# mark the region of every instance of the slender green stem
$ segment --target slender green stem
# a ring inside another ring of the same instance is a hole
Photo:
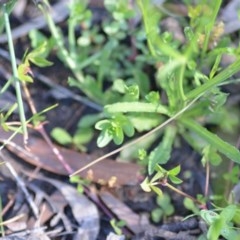
[[[12,77],[9,79],[8,80],[5,85],[1,88],[0,93],[1,94],[3,94],[10,86],[11,85],[13,84],[14,78]]]
[[[75,69],[76,68],[76,64],[71,57],[70,57],[68,52],[64,46],[64,43],[62,38],[49,12],[41,8],[45,16],[49,26],[51,32],[56,41],[56,43],[58,47],[60,52],[64,58],[66,62],[71,69]]]
[[[76,61],[72,58],[70,54],[67,50],[64,45],[64,42],[62,37],[52,18],[50,13],[49,13],[48,9],[44,8],[45,7],[40,4],[39,3],[39,7],[45,17],[52,35],[54,38],[59,51],[64,61],[72,71],[77,79],[78,79],[81,84],[84,80],[84,78],[81,72],[80,71],[76,71],[77,67]]]
[[[6,32],[8,37],[8,43],[10,56],[11,60],[12,68],[14,79],[15,88],[18,105],[20,119],[22,127],[24,139],[25,144],[27,141],[28,136],[27,129],[25,114],[24,109],[22,97],[21,88],[20,82],[18,76],[18,72],[17,67],[15,53],[12,38],[11,29],[6,4],[4,4],[3,7],[4,16]]]
[[[192,200],[194,202],[200,205],[203,205],[203,203],[195,198],[184,192],[176,188],[170,184],[169,183],[166,183],[162,184],[162,185],[167,187],[172,190],[181,195]]]
[[[2,210],[3,210],[2,207],[2,199],[0,195],[0,213],[1,211],[0,216],[0,232],[3,237],[5,236],[5,233],[4,228],[2,222],[3,224]]]
[[[69,49],[70,55],[74,60],[76,57],[76,53],[77,55],[76,48],[76,43],[75,28],[78,23],[75,21],[74,17],[71,16],[71,14],[75,5],[74,1],[69,5],[70,9],[70,15],[68,21],[68,37]]]
[[[142,12],[143,17],[143,21],[145,29],[146,35],[149,36],[149,35],[151,31],[150,32],[148,21],[147,23],[148,18],[146,17],[147,13],[147,11],[144,11],[144,9],[143,2],[140,0],[137,1],[137,2]],[[155,50],[152,43],[150,39],[150,37],[148,37],[147,40],[148,47],[150,51],[153,56],[156,56]]]
[[[203,46],[203,50],[201,54],[202,59],[203,57],[206,52],[207,51],[210,39],[212,30],[213,30],[214,25],[216,21],[217,16],[222,3],[222,0],[217,0],[214,2],[214,6],[213,11],[211,15],[211,20],[207,26],[206,28],[205,39]]]
[[[75,48],[76,44],[75,30],[74,28],[75,24],[74,26],[73,20],[72,22],[71,19],[68,25],[69,26],[68,31],[68,36],[69,48],[71,56],[74,57],[76,53],[76,46]]]
[[[137,3],[142,13],[144,26],[147,37],[148,46],[151,53],[154,57],[158,57],[157,49],[159,52],[159,50],[164,54],[165,54],[175,60],[179,60],[181,62],[186,60],[183,58],[181,53],[175,49],[169,44],[163,41],[157,32],[160,15],[156,10],[153,10],[151,1],[149,1],[137,0]]]

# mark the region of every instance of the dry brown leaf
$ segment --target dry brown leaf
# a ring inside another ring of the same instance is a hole
[[[62,175],[69,175],[65,169],[59,162],[52,150],[47,143],[43,140],[31,134],[29,136],[28,146],[28,150],[24,148],[22,136],[18,133],[11,141],[6,144],[7,149],[21,158],[25,161],[35,166],[54,173]],[[137,164],[129,163],[125,163],[113,161],[109,159],[105,159],[105,160],[93,166],[87,170],[80,173],[81,177],[85,178],[89,178],[93,181],[101,184],[105,184],[110,185],[116,187],[124,185],[133,185],[139,182],[141,168]],[[95,156],[83,153],[76,152],[76,151],[64,148],[57,147],[67,163],[71,166],[71,168],[75,171],[83,167],[88,164],[96,158]],[[0,142],[5,142],[11,135],[11,133],[3,131],[0,127]]]

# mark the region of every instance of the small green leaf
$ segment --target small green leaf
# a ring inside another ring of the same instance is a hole
[[[143,190],[143,191],[147,192],[151,192],[151,189],[149,185],[150,185],[150,183],[148,177],[146,177],[142,183],[140,185]]]
[[[30,61],[36,65],[36,66],[43,67],[51,66],[53,63],[42,57],[36,57],[38,56],[31,58],[29,58],[29,62]]]
[[[161,196],[157,196],[157,203],[162,209],[165,216],[169,216],[173,214],[174,212],[174,208],[172,204],[171,205],[171,200],[169,195],[165,193]]]
[[[47,45],[47,41],[45,41],[36,48],[29,53],[27,55],[25,58],[25,60],[31,60],[37,57],[46,57],[46,55],[47,55],[49,51]]]
[[[73,138],[73,142],[75,145],[79,145],[88,143],[92,138],[93,136],[93,132],[92,128],[78,128],[77,132],[74,134]]]
[[[151,217],[153,222],[155,223],[159,223],[161,220],[164,214],[162,209],[160,208],[155,208],[155,209],[151,211]]]
[[[240,153],[238,149],[232,145],[224,141],[215,134],[212,133],[205,128],[200,125],[196,122],[191,119],[187,118],[189,119],[182,119],[180,120],[183,125],[190,130],[197,133],[197,134],[215,148],[220,152],[231,160],[235,162],[240,164]]]
[[[160,124],[163,120],[163,117],[158,114],[153,114],[149,113],[149,114],[136,113],[128,116],[129,119],[133,125],[136,130],[140,132],[144,131],[148,131]]]
[[[229,222],[232,220],[235,215],[237,210],[237,206],[235,205],[230,205],[228,206],[222,210],[222,212],[220,214],[221,217],[225,219],[223,220],[228,223]]]
[[[151,103],[155,103],[155,104],[160,102],[160,97],[159,92],[155,91],[152,91],[148,93],[145,97],[146,100]]]
[[[78,184],[77,187],[78,194],[79,193],[81,193],[81,195],[84,191],[84,186],[82,184]]]
[[[111,219],[110,222],[111,225],[117,235],[121,235],[122,234],[121,225],[121,223],[119,227],[119,223],[115,220],[117,219]]]
[[[48,56],[49,50],[47,46],[47,41],[45,41],[42,43],[36,48],[30,52],[25,54],[24,59],[24,63],[28,64],[29,66],[29,62],[31,62],[40,67],[45,67],[54,64],[46,59],[47,54]]]
[[[167,107],[164,106],[159,104],[152,103],[134,102],[119,102],[113,104],[107,105],[104,107],[104,111],[108,113],[118,113],[137,112],[147,112],[154,113],[169,114]]]
[[[213,66],[209,75],[209,78],[212,79],[213,77],[216,73],[216,72],[220,70],[219,65],[221,61],[222,54],[221,54],[217,55],[217,56],[215,60],[215,62]]]
[[[123,220],[119,220],[117,223],[118,228],[119,227],[123,227],[126,226],[126,222]]]
[[[175,176],[179,174],[181,170],[181,166],[179,165],[174,168],[168,171],[169,175]]]
[[[123,125],[122,126],[124,132],[128,137],[132,137],[134,135],[135,131],[135,130],[131,122],[129,121]]]
[[[156,201],[159,206],[164,206],[169,205],[171,200],[169,195],[166,193],[164,193],[163,196],[159,197],[160,196],[157,196]]]
[[[96,123],[95,126],[96,129],[99,130],[107,129],[111,127],[111,123],[110,120],[104,119],[106,120],[101,120]]]
[[[77,175],[73,175],[75,176],[71,176],[70,179],[70,183],[78,183],[80,179],[81,178]]]
[[[226,225],[224,225],[221,230],[221,235],[227,240],[239,240],[239,232]]]
[[[116,126],[118,127],[115,127],[113,134],[113,139],[114,143],[118,145],[122,144],[123,140],[124,140],[124,136],[122,128],[120,126]]]
[[[29,33],[29,37],[31,41],[31,46],[35,48],[36,48],[42,44],[46,41],[47,41],[47,37],[45,36],[39,31],[35,29],[31,30]]]
[[[146,158],[147,154],[146,150],[142,148],[138,150],[138,157],[140,160],[144,160]]]
[[[163,139],[161,143],[150,153],[149,158],[148,169],[148,173],[151,174],[153,173],[157,164],[164,164],[170,159],[170,155],[172,150],[172,145],[174,141],[176,133],[176,128],[173,126],[171,125],[165,129]]]
[[[208,239],[214,240],[218,240],[221,233],[222,228],[223,230],[224,223],[222,219],[220,218],[216,219],[215,219],[213,223],[210,225],[207,235]]]
[[[21,81],[31,83],[33,82],[33,78],[29,75],[28,75],[30,71],[30,69],[29,64],[23,63],[24,64],[20,64],[18,67],[18,77]]]
[[[125,101],[137,101],[139,98],[139,86],[135,84],[136,85],[132,85],[126,88],[126,92],[124,98]]]
[[[163,194],[162,190],[158,187],[151,185],[150,186],[151,190],[153,190],[157,195],[161,197]]]
[[[164,209],[163,207],[165,215],[168,216],[172,216],[170,215],[174,214],[175,209],[174,208],[172,204],[168,204],[170,205],[166,205],[166,206]]]
[[[78,127],[82,128],[86,128],[91,127],[98,121],[103,117],[99,114],[87,114],[89,115],[84,115],[80,120],[78,124]]]
[[[220,155],[215,151],[213,151],[212,153],[211,151],[210,157],[210,161],[213,166],[218,166],[222,161],[222,159]]]
[[[55,128],[51,131],[51,136],[59,143],[63,145],[71,144],[72,142],[72,138],[70,134],[65,130],[61,128],[57,127]]]
[[[116,79],[113,83],[112,89],[115,91],[120,92],[118,93],[124,94],[126,90],[126,86],[123,80],[121,79]]]
[[[188,198],[184,198],[184,202],[183,202],[186,209],[191,210],[193,213],[198,214],[199,212],[199,210],[194,203],[192,199]]]
[[[97,144],[99,148],[100,147],[101,148],[106,146],[113,138],[112,134],[109,133],[111,132],[107,129],[103,129],[100,134],[97,140]]]
[[[214,221],[220,217],[219,214],[215,213],[214,211],[208,210],[201,210],[200,213],[201,218],[209,225],[213,224]]]
[[[177,177],[172,175],[170,175],[168,176],[172,183],[177,184],[181,184],[183,181]]]
[[[120,31],[120,24],[116,22],[112,22],[108,24],[103,26],[103,29],[106,34],[110,36],[114,36],[116,34]]]

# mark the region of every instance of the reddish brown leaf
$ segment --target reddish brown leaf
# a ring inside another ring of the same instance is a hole
[[[29,134],[28,149],[24,148],[23,140],[22,136],[19,134],[14,137],[14,139],[6,144],[7,149],[14,153],[25,161],[31,164],[51,172],[62,175],[68,175],[68,174],[61,164],[58,161],[55,155],[45,141],[37,137],[33,134]],[[80,176],[84,178],[89,178],[95,182],[102,184],[109,184],[112,186],[130,185],[137,184],[140,176],[140,172],[141,168],[137,165],[132,163],[124,163],[113,161],[109,159],[105,159],[105,160],[80,173]],[[92,161],[98,157],[91,155],[74,151],[69,149],[57,147],[64,158],[74,171],[75,171],[81,168]],[[3,131],[0,127],[0,141],[3,142],[7,140],[11,135],[11,133]]]

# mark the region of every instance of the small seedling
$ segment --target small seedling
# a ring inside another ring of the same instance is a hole
[[[161,196],[157,196],[156,200],[158,207],[154,209],[151,213],[151,215],[153,222],[158,223],[163,219],[167,217],[172,215],[174,212],[174,207],[171,203],[171,199],[169,195],[165,193]]]
[[[115,219],[111,219],[110,222],[111,225],[117,235],[122,235],[122,228],[126,225],[125,221],[122,220],[118,221]]]
[[[82,129],[78,129],[74,135],[72,137],[65,129],[57,127],[51,131],[51,135],[53,139],[57,142],[62,145],[69,146],[69,145],[74,147],[81,151],[86,151],[86,147],[83,145],[89,142],[91,140],[93,133],[92,129],[88,128]]]
[[[145,179],[141,184],[142,189],[147,192],[149,192],[154,191],[157,195],[161,197],[163,196],[163,192],[162,191],[158,186],[162,186],[167,187],[170,189],[183,196],[189,198],[196,203],[202,206],[204,203],[187,194],[176,188],[171,184],[170,185],[169,181],[173,183],[174,184],[181,184],[182,180],[177,177],[181,169],[180,166],[178,166],[168,171],[158,165],[155,170],[156,170],[156,172],[151,178],[147,177]]]
[[[206,222],[209,227],[207,234],[207,238],[213,240],[217,240],[221,236],[228,240],[238,240],[239,238],[240,231],[233,227],[233,219],[235,215],[240,214],[240,209],[235,205],[229,205],[225,208],[221,209],[219,214],[214,211],[208,210],[201,210],[200,213],[201,218]]]
[[[70,178],[70,182],[76,184],[77,184],[77,191],[82,194],[84,191],[84,187],[88,186],[90,182],[89,180],[80,178],[79,176],[74,176]]]

